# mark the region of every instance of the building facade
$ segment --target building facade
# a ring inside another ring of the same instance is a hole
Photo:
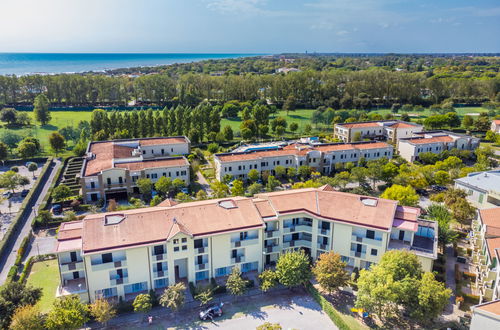
[[[155,182],[162,176],[168,177],[172,179],[182,179],[188,186],[190,178],[190,165],[186,158],[180,155],[190,154],[190,141],[185,137],[165,137],[163,138],[153,138],[107,141],[90,142],[86,154],[80,176],[82,194],[86,202],[94,202],[100,199],[119,198],[127,198],[128,194],[138,192],[136,181],[141,178],[148,178]]]
[[[500,120],[493,120],[491,124],[490,130],[494,132],[495,133],[500,133]]]
[[[500,207],[500,170],[491,170],[493,171],[477,172],[471,173],[464,177],[455,179],[455,187],[465,190],[467,193],[467,200],[472,203],[476,207],[481,209],[485,208]]]
[[[459,150],[474,150],[479,147],[480,139],[469,136],[443,131],[430,131],[428,132],[424,132],[414,133],[413,137],[401,139],[398,141],[397,148],[400,156],[410,162],[417,161],[420,153],[429,152],[436,154],[438,154],[446,150],[458,149]]]
[[[382,121],[359,122],[349,123],[334,124],[334,137],[346,143],[353,142],[358,138],[363,139],[369,138],[370,139],[386,140],[394,143],[403,138],[407,138],[413,136],[413,133],[420,132],[423,130],[423,126],[415,123],[407,122],[396,120],[386,120]]]
[[[478,216],[472,223],[471,242],[471,246],[473,250],[472,261],[475,272],[477,276],[473,288],[480,298],[480,303],[486,300],[488,301],[500,299],[500,288],[499,284],[500,278],[500,267],[499,263],[500,249],[500,207],[478,210]]]
[[[282,147],[278,147],[273,150],[264,150],[245,152],[238,152],[219,154],[214,155],[216,177],[219,181],[226,175],[230,175],[234,178],[246,179],[249,171],[254,169],[260,172],[267,171],[274,175],[274,170],[276,166],[291,167],[297,169],[301,166],[308,166],[325,175],[332,173],[335,169],[337,163],[357,162],[363,157],[366,161],[379,159],[385,157],[389,159],[393,157],[393,147],[387,143],[381,142],[362,142],[347,144],[342,143],[322,144],[303,144],[297,143]]]
[[[136,295],[151,289],[160,290],[179,281],[202,282],[212,278],[219,280],[230,274],[232,267],[238,266],[243,273],[258,272],[274,265],[280,253],[290,250],[302,249],[314,259],[322,253],[332,250],[340,254],[350,270],[369,267],[373,263],[377,263],[385,252],[392,249],[408,249],[417,255],[425,270],[430,271],[437,256],[437,226],[434,222],[419,220],[419,209],[399,206],[395,201],[334,191],[329,185],[318,188],[302,189],[256,195],[254,198],[236,197],[178,204],[168,200],[155,207],[118,212],[88,215],[84,220],[61,224],[56,251],[60,269],[61,283],[57,294],[79,294],[84,301],[93,301],[98,297],[131,299]]]
[[[472,313],[472,317],[471,321],[470,330],[475,330],[496,329],[500,328],[500,300],[496,300],[498,301],[489,302],[481,304],[471,307]]]

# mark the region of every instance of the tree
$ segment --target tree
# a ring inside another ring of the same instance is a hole
[[[434,181],[439,185],[445,185],[449,183],[451,179],[449,174],[445,171],[441,170],[440,171],[436,171],[434,174]]]
[[[64,200],[69,197],[73,195],[73,194],[70,188],[64,184],[60,184],[59,186],[55,187],[52,193],[52,197],[56,202]]]
[[[116,314],[116,311],[114,307],[108,300],[104,299],[97,299],[94,303],[90,305],[90,312],[94,319],[98,322],[106,326],[107,322],[113,318]]]
[[[0,121],[6,122],[9,125],[15,125],[18,121],[18,113],[15,109],[11,108],[5,108],[0,111]]]
[[[77,216],[76,218],[76,213],[73,211],[66,211],[64,214],[64,218],[63,216],[64,221],[72,221],[76,220]]]
[[[298,174],[303,180],[307,179],[310,175],[312,171],[311,167],[304,165],[303,165],[298,168]]]
[[[283,166],[279,165],[274,168],[275,172],[277,178],[283,178],[286,174],[287,169]]]
[[[207,288],[198,293],[194,298],[199,301],[200,301],[200,306],[203,306],[209,303],[213,298],[213,289],[209,287],[210,288]]]
[[[0,188],[5,188],[9,189],[14,193],[16,188],[23,184],[27,178],[11,170],[8,171],[2,174],[0,174]]]
[[[58,132],[54,132],[49,135],[49,142],[56,155],[65,148],[66,143],[64,137]]]
[[[467,129],[471,129],[473,127],[474,123],[474,121],[472,117],[468,115],[465,115],[463,118],[462,122],[462,126]]]
[[[276,266],[276,272],[279,283],[290,288],[301,285],[303,285],[309,281],[311,277],[311,271],[309,262],[309,258],[302,249],[299,251],[292,251],[281,254],[278,259]]]
[[[234,136],[232,128],[228,125],[224,127],[223,134],[226,141],[232,141]]]
[[[454,203],[450,207],[453,217],[462,225],[460,226],[466,225],[470,225],[471,220],[473,219],[476,214],[475,208],[464,198],[460,198]]]
[[[38,168],[37,164],[33,162],[32,162],[28,164],[28,169],[31,173],[32,171],[33,179],[35,176],[35,172]]]
[[[247,288],[247,281],[242,278],[240,268],[236,266],[234,268],[233,266],[231,273],[228,277],[226,283],[226,287],[232,295],[233,295],[237,296],[242,295],[246,292]]]
[[[54,301],[52,310],[48,314],[45,325],[49,329],[77,329],[82,327],[84,323],[89,320],[87,306],[81,302],[78,295],[71,295],[59,298]]]
[[[195,200],[206,200],[207,198],[208,197],[206,192],[202,189],[200,189],[196,194],[195,198],[197,199]]]
[[[349,274],[345,271],[346,263],[342,261],[340,255],[332,251],[326,253],[322,253],[313,268],[312,271],[321,287],[326,290],[330,294],[341,286],[345,286],[349,278]]]
[[[207,148],[208,151],[212,154],[213,154],[217,153],[219,149],[219,145],[216,143],[210,143]]]
[[[233,185],[231,189],[231,194],[234,196],[243,196],[245,192],[244,186],[242,181],[240,180],[234,180],[233,183]]]
[[[135,313],[146,313],[150,311],[152,307],[151,296],[148,294],[140,294],[135,297],[135,298],[132,304]]]
[[[229,193],[229,187],[225,184],[221,182],[217,181],[215,181],[211,183],[210,186],[213,192],[213,196],[216,198],[222,198],[226,197]]]
[[[298,129],[298,124],[295,122],[294,122],[290,124],[289,128],[291,132],[295,133]]]
[[[12,150],[12,149],[16,148],[18,144],[22,139],[22,138],[19,134],[13,133],[14,132],[7,130],[9,131],[4,132],[1,137],[0,140]]]
[[[269,269],[265,269],[261,274],[259,274],[260,285],[260,289],[264,292],[266,292],[277,285],[278,281],[277,274],[273,271]]]
[[[294,96],[292,95],[288,95],[283,105],[283,110],[286,110],[288,116],[289,111],[294,111],[296,108],[296,101]]]
[[[36,144],[32,142],[30,142],[22,141],[19,145],[17,149],[18,153],[20,154],[21,158],[25,159],[34,157],[38,152]]]
[[[275,176],[270,175],[267,180],[266,186],[266,190],[269,192],[271,192],[275,190],[281,184],[279,180],[274,177]]]
[[[162,202],[163,200],[159,195],[155,195],[151,200],[150,202],[150,206],[152,207],[156,206]]]
[[[158,180],[154,185],[155,189],[162,197],[166,197],[172,189],[172,187],[173,187],[171,178],[166,177],[162,176]]]
[[[175,199],[181,202],[187,202],[192,201],[191,197],[187,194],[183,192],[180,192],[176,194]]]
[[[248,179],[253,182],[257,181],[259,179],[260,175],[259,171],[255,169],[253,169],[248,172]]]
[[[7,281],[0,289],[0,328],[5,329],[9,326],[11,319],[15,312],[20,307],[30,305],[35,305],[40,299],[42,295],[42,289],[38,288],[34,288],[30,286],[26,286],[22,283],[13,281]]]
[[[8,155],[8,147],[5,143],[1,142],[0,143],[0,161],[2,161],[2,162],[7,159]]]
[[[249,194],[253,196],[254,195],[261,192],[263,188],[263,185],[258,183],[254,183],[249,186],[248,185],[248,190]]]
[[[425,321],[426,323],[434,319],[440,315],[449,302],[450,297],[452,293],[451,289],[445,287],[445,284],[436,280],[434,274],[430,272],[425,272],[417,285],[418,291],[415,301],[410,305],[411,313],[411,317],[420,321]]]
[[[454,241],[457,239],[457,233],[451,229],[450,224],[452,220],[452,216],[448,210],[444,205],[432,203],[427,209],[427,213],[430,219],[435,220],[438,224],[438,241],[442,249],[444,249],[445,245]]]
[[[352,141],[357,142],[362,140],[362,137],[361,132],[356,132],[353,137]]]
[[[51,119],[51,115],[49,109],[49,102],[48,98],[44,94],[40,94],[35,98],[34,103],[34,110],[33,108],[35,120],[41,123],[41,125],[46,125]]]
[[[183,282],[179,282],[174,285],[168,287],[163,293],[160,298],[160,305],[165,306],[163,307],[169,308],[173,311],[176,311],[181,308],[185,300],[185,296],[184,292],[186,288]]]
[[[38,308],[32,305],[26,305],[20,307],[15,310],[9,329],[14,330],[43,330],[43,319],[41,314]]]
[[[416,206],[419,200],[419,196],[411,186],[403,186],[395,184],[385,190],[381,196],[383,198],[394,200],[398,201],[400,205],[409,206]]]
[[[294,179],[296,177],[297,173],[297,171],[295,167],[290,167],[288,168],[287,169],[287,175],[289,179]]]
[[[153,184],[151,180],[152,179],[146,178],[139,178],[136,183],[140,193],[142,194],[144,199],[148,201],[151,199]]]

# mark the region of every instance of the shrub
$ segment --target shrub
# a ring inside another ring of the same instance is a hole
[[[197,293],[195,285],[194,286],[193,282],[189,282],[188,286],[191,294],[193,297],[197,295]]]
[[[10,269],[7,276],[7,281],[15,281],[17,276],[18,266],[15,265],[10,268]]]
[[[310,282],[306,283],[306,287],[309,293],[316,301],[320,305],[322,309],[330,318],[335,325],[341,330],[349,330],[350,328],[344,321],[341,317],[338,311],[334,308],[332,304],[324,298]]]
[[[21,274],[18,281],[21,283],[24,283],[26,279],[30,272],[33,261],[33,257],[30,257],[27,261],[24,266]]]
[[[10,169],[10,171],[12,171],[16,173],[20,172],[19,171],[18,167],[16,166],[12,166]]]
[[[476,295],[468,294],[464,294],[463,297],[465,301],[466,302],[475,305],[479,304],[479,301],[480,297]]]

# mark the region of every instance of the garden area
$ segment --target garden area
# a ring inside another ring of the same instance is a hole
[[[32,267],[27,279],[27,284],[37,288],[42,288],[42,295],[37,305],[42,313],[49,312],[56,297],[57,288],[60,282],[59,279],[59,272],[57,263],[57,259],[52,259],[38,262],[33,262]]]

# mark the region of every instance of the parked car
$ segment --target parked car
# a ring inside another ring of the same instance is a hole
[[[222,316],[223,312],[222,309],[223,303],[219,304],[221,305],[213,305],[208,307],[200,312],[199,315],[200,319],[204,321],[209,320],[207,319],[213,320],[214,317],[218,317]]]
[[[433,185],[431,186],[432,190],[433,190],[437,192],[440,192],[448,190],[448,188],[443,186],[437,185]]]
[[[22,189],[21,196],[22,197],[26,197],[28,195],[29,191],[30,190],[25,189],[23,191]]]
[[[429,194],[427,190],[423,189],[416,189],[416,193],[422,196],[426,196],[425,197],[429,196]]]
[[[12,192],[8,191],[6,191],[1,195],[4,197],[8,199],[12,197],[13,196]]]
[[[56,204],[52,206],[52,213],[55,215],[61,214],[62,212],[62,206],[60,204]]]

